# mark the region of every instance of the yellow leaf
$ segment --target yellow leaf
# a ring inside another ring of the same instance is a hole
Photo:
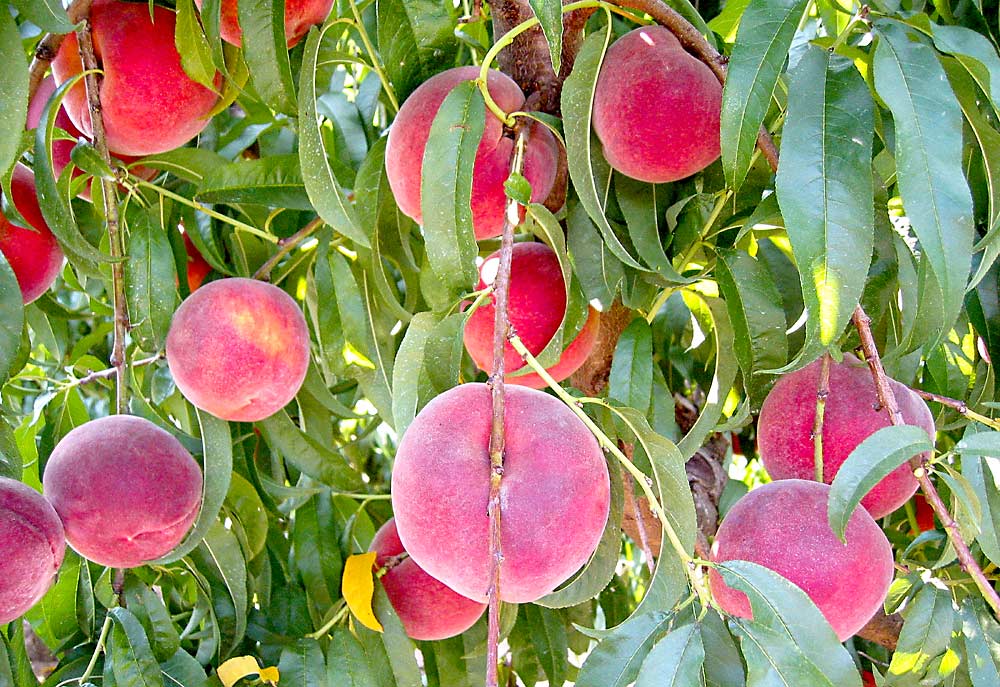
[[[351,611],[361,624],[377,632],[383,632],[383,628],[375,616],[371,606],[374,592],[374,578],[372,567],[378,555],[374,552],[351,555],[345,563],[342,585],[343,596]]]
[[[280,676],[276,667],[261,668],[256,658],[252,656],[233,657],[220,665],[217,671],[219,679],[225,687],[232,687],[240,680],[251,675],[258,675],[262,681],[273,685],[277,684]]]

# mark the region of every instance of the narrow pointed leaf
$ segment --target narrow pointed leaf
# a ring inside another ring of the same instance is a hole
[[[294,114],[296,110],[296,93],[289,59],[285,34],[284,0],[238,0],[239,25],[242,33],[243,54],[252,77],[255,90],[270,107],[286,114]]]
[[[642,664],[635,687],[701,687],[703,665],[706,658],[705,648],[702,642],[701,632],[698,624],[688,624],[672,631],[654,645]]]

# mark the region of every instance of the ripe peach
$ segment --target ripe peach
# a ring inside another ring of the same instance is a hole
[[[658,183],[680,180],[702,170],[720,156],[720,122],[722,87],[706,65],[686,52],[672,33],[662,26],[644,26],[630,32],[615,42],[607,51],[596,86],[593,114],[594,129],[603,146],[604,155],[613,168],[628,176],[642,181]]]
[[[746,560],[767,567],[801,588],[821,611],[842,642],[860,630],[881,606],[893,579],[893,554],[887,538],[872,517],[862,508],[857,508],[848,522],[845,545],[840,541],[829,526],[827,512],[830,489],[828,485],[802,480],[790,479],[773,482],[751,491],[732,507],[720,526],[712,552],[712,561]],[[710,571],[710,585],[715,599],[726,613],[746,618],[752,617],[747,595],[727,586],[715,569]]]
[[[255,279],[227,278],[206,284],[190,295],[175,312],[166,341],[166,358],[178,390],[195,406],[225,420],[252,422],[269,417],[293,399],[304,381],[309,361],[309,335],[304,316],[293,298],[276,286]]]
[[[82,556],[101,565],[123,568],[137,567],[166,554],[181,541],[196,519],[200,506],[202,487],[202,476],[199,466],[174,436],[143,418],[125,415],[115,415],[91,421],[72,429],[54,449],[46,466],[43,478],[44,492],[62,520],[69,543]]]
[[[44,220],[38,202],[33,173],[26,167],[18,163],[12,172],[11,185],[12,203],[30,225],[31,229],[16,225],[0,213],[0,250],[13,270],[22,293],[23,302],[27,304],[37,299],[52,285],[62,268],[64,254]]]
[[[426,573],[412,558],[407,557],[385,573],[380,580],[393,607],[400,618],[406,632],[412,639],[433,641],[458,635],[473,626],[486,609],[486,605],[472,600],[459,594]],[[369,550],[377,552],[376,569],[383,567],[390,559],[406,552],[399,538],[394,519],[390,519],[376,533]]]
[[[37,127],[40,122],[43,109],[56,89],[54,78],[50,75],[43,80],[30,103],[27,119],[27,128],[32,129]],[[52,151],[53,172],[58,177],[70,162],[75,142],[63,139],[53,140]],[[55,125],[77,139],[82,138],[81,134],[67,114],[64,107],[60,107],[55,120]],[[149,180],[157,176],[157,170],[137,165],[129,171],[134,175]],[[126,165],[136,162],[139,157],[118,154],[111,150],[111,155]],[[91,200],[91,180],[80,193],[80,197],[87,201]],[[81,170],[75,168],[72,174],[74,178],[83,174]]]
[[[436,75],[419,86],[403,104],[391,127],[386,147],[386,169],[389,183],[399,207],[404,214],[422,224],[421,197],[421,170],[424,153],[432,122],[445,98],[456,85],[479,77],[479,68],[470,66],[450,69]],[[512,139],[504,136],[502,122],[487,111],[484,132],[477,151],[473,172],[471,205],[475,237],[480,240],[502,234],[506,198],[503,185],[509,174]],[[532,202],[543,202],[554,185],[559,153],[556,141],[548,130],[540,126],[533,126],[525,153],[524,176],[532,184]],[[514,81],[501,72],[490,70],[487,79],[490,94],[503,110],[509,112],[521,108],[525,101],[523,93]]]
[[[814,443],[812,438],[821,361],[817,361],[802,369],[783,376],[774,386],[763,403],[758,422],[758,446],[764,466],[773,479],[812,479],[814,475]],[[831,364],[829,394],[825,405],[822,442],[823,446],[824,481],[830,483],[851,452],[865,439],[876,431],[891,424],[888,413],[876,409],[878,402],[873,380],[868,367],[852,355],[845,355],[843,362]],[[899,508],[914,494],[918,485],[910,467],[904,464],[885,477],[862,499],[861,504],[876,518],[881,518]],[[933,440],[935,433],[933,418],[924,401],[902,384],[889,380],[906,423],[923,427]]]
[[[541,243],[518,243],[513,246],[509,292],[509,320],[514,330],[532,354],[536,355],[544,349],[558,329],[566,311],[567,297],[557,256],[551,248]],[[470,316],[465,328],[463,338],[466,349],[478,367],[487,372],[491,371],[493,363],[493,339],[495,328],[495,296],[491,296],[490,301],[482,305]],[[597,310],[590,308],[587,320],[583,328],[564,350],[557,363],[546,370],[558,381],[565,379],[578,369],[592,350],[598,331]],[[485,289],[492,284],[499,266],[499,251],[486,259],[480,267],[479,289]],[[504,377],[508,383],[543,389],[547,385],[536,372],[525,375]],[[504,350],[505,369],[510,373],[521,368],[526,364],[508,342]]]
[[[204,258],[194,245],[188,234],[183,235],[186,252],[188,257],[187,264],[187,281],[190,292],[193,292],[201,286],[205,279],[212,270],[211,266]]]
[[[94,48],[99,63],[104,72],[100,98],[109,149],[121,154],[140,156],[158,153],[177,148],[198,134],[208,124],[208,116],[219,98],[216,93],[189,78],[183,70],[174,42],[175,13],[155,5],[151,21],[149,5],[111,0],[95,0],[91,8]],[[53,63],[53,73],[58,85],[83,71],[75,34],[68,34]],[[90,138],[93,134],[84,85],[81,81],[71,89],[63,101],[67,113],[79,131]]]
[[[560,400],[538,391],[512,385],[506,391],[506,449],[501,491],[503,564],[500,599],[517,603],[533,601],[552,591],[586,562],[600,541],[611,508],[608,469],[598,443],[583,423]],[[484,602],[489,585],[488,506],[491,470],[488,449],[492,412],[491,395],[486,384],[468,383],[448,390],[431,401],[416,417],[399,444],[392,476],[392,503],[400,540],[413,559],[426,572],[460,594]]]
[[[288,48],[293,47],[306,35],[311,27],[323,23],[331,11],[333,0],[285,0],[285,34]],[[238,0],[222,0],[221,4],[219,33],[222,39],[238,47],[241,46],[242,31],[238,19]],[[194,0],[200,11],[205,0]]]
[[[52,584],[63,560],[65,549],[65,540],[63,526],[51,505],[37,492],[23,483],[7,478],[0,478],[0,539],[4,553],[0,560],[0,625],[5,625],[22,615],[39,601]]]
[[[930,531],[936,529],[935,518],[935,514],[932,508],[921,493],[914,494],[915,512],[915,519],[920,532]],[[913,533],[918,535],[918,532]]]

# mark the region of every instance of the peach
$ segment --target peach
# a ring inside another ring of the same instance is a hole
[[[783,376],[774,386],[763,403],[758,422],[758,447],[764,466],[773,479],[813,479],[815,475],[813,431],[821,361],[816,361],[806,367]],[[888,413],[878,410],[878,399],[871,374],[866,364],[848,353],[840,364],[831,363],[829,393],[825,406],[822,441],[825,483],[831,483],[847,457],[865,439],[876,431],[891,424]],[[909,465],[904,464],[885,477],[862,499],[861,504],[876,518],[881,518],[899,508],[914,494],[918,485]],[[935,433],[933,417],[922,399],[902,384],[889,380],[906,423],[923,427],[933,440]]]
[[[486,605],[472,600],[457,593],[422,570],[412,558],[407,557],[387,571],[380,580],[393,607],[400,619],[408,636],[413,639],[433,641],[458,635],[473,626],[486,609]],[[377,532],[368,550],[378,553],[375,565],[376,570],[386,565],[391,559],[406,552],[399,538],[394,519],[390,519]]]
[[[43,109],[56,89],[54,78],[50,75],[43,80],[30,103],[27,120],[27,129],[36,128],[40,122]],[[56,139],[52,145],[52,160],[54,174],[58,177],[70,162],[75,142],[63,139]],[[65,108],[61,106],[56,116],[55,125],[77,139],[83,137],[66,112]],[[130,168],[130,173],[143,179],[150,180],[158,174],[157,170],[140,166]],[[132,164],[141,158],[131,156],[121,155],[111,151],[111,155],[126,165]],[[80,197],[87,201],[91,200],[91,180],[81,192]],[[84,174],[80,169],[73,169],[73,179]]]
[[[4,554],[0,559],[0,625],[5,625],[24,614],[41,599],[52,584],[62,563],[65,551],[65,540],[63,526],[49,502],[40,494],[26,485],[13,479],[0,477],[0,541]]]
[[[47,291],[61,271],[64,255],[54,236],[44,220],[38,202],[33,173],[26,167],[18,163],[12,172],[11,185],[12,203],[30,225],[30,229],[15,224],[0,213],[0,250],[10,265],[17,279],[24,304],[31,303]]]
[[[212,270],[211,266],[204,258],[194,245],[188,234],[184,233],[183,237],[187,256],[187,281],[190,292],[193,292],[200,287]]]
[[[502,514],[501,536],[503,557],[500,591],[501,600],[518,603],[534,601],[554,589],[587,562],[600,540],[611,508],[608,468],[596,439],[569,408],[549,394],[513,385],[506,389],[504,470],[500,494]],[[467,382],[434,398],[416,417],[400,441],[392,474],[392,505],[401,542],[414,561],[430,575],[465,597],[484,603],[489,586],[488,506],[491,469],[488,449],[492,412],[491,396],[487,385]]]
[[[257,280],[242,278],[228,278],[206,284],[190,295],[175,312],[166,341],[166,358],[175,382],[182,394],[197,407],[225,420],[251,422],[266,418],[281,409],[293,399],[304,381],[309,361],[309,335],[304,316],[293,298],[276,286]]]
[[[705,168],[720,156],[721,85],[707,66],[684,50],[675,36],[666,28],[659,26],[645,26],[632,31],[616,41],[607,51],[596,86],[593,113],[594,129],[603,146],[604,155],[613,168],[630,177],[646,182],[661,183],[683,179]]]
[[[312,26],[322,24],[330,13],[334,0],[285,0],[285,34],[288,48],[294,47],[306,34]],[[219,33],[222,39],[237,47],[241,46],[242,32],[238,18],[238,0],[222,0],[221,4]],[[200,11],[205,0],[194,0]]]
[[[829,526],[827,511],[830,486],[804,480],[789,479],[770,483],[754,490],[739,500],[729,511],[718,530],[711,557],[714,562],[742,560],[759,564],[779,574],[802,589],[824,615],[842,642],[861,629],[882,605],[893,578],[893,555],[888,539],[868,512],[859,507],[851,516],[846,531],[846,545],[840,541]],[[725,612],[750,619],[751,609],[746,595],[727,586],[715,569],[710,571],[710,585],[714,598]]]
[[[202,131],[219,97],[216,93],[189,78],[183,70],[174,42],[175,13],[162,7],[153,6],[153,19],[148,5],[110,0],[95,0],[90,10],[95,54],[104,73],[100,98],[109,149],[120,154],[138,156],[159,153],[179,147]],[[56,83],[61,84],[83,71],[75,34],[69,34],[63,42],[52,65]],[[88,137],[93,135],[84,84],[80,82],[68,92],[63,102],[66,112],[78,130]]]
[[[421,195],[422,162],[432,122],[444,100],[456,85],[478,78],[480,68],[469,66],[450,69],[435,75],[418,87],[403,104],[391,127],[386,148],[386,170],[391,189],[402,212],[422,224]],[[502,122],[487,111],[484,132],[478,147],[473,172],[471,206],[474,232],[477,239],[494,238],[502,233],[506,201],[504,182],[508,178],[513,140],[505,135]],[[532,184],[532,202],[542,202],[547,198],[554,184],[558,162],[559,149],[553,135],[542,126],[533,124],[525,153],[524,176]],[[501,109],[508,112],[520,109],[525,103],[524,94],[514,81],[501,72],[489,70],[487,78],[489,92]]]
[[[142,417],[116,415],[90,421],[71,430],[54,449],[46,466],[43,478],[44,493],[61,518],[69,544],[85,558],[102,565],[121,568],[137,567],[166,554],[179,544],[196,519],[200,506],[203,482],[200,467],[174,436]]]
[[[518,243],[513,246],[508,309],[511,326],[531,353],[536,356],[544,349],[558,329],[566,312],[567,296],[557,256],[551,248],[541,243]],[[490,373],[493,365],[493,340],[495,328],[495,296],[491,296],[489,302],[482,305],[468,318],[463,337],[465,348],[480,369]],[[591,307],[584,327],[565,349],[556,364],[546,370],[557,381],[564,380],[580,367],[592,350],[598,331],[597,311]],[[492,285],[498,269],[500,259],[498,251],[486,259],[480,267],[480,291]],[[505,377],[506,382],[538,389],[547,385],[537,373]],[[510,344],[506,342],[504,350],[504,364],[507,372],[514,372],[526,364]]]

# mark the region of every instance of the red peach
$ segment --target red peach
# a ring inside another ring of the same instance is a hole
[[[334,0],[285,0],[285,34],[288,48],[294,47],[306,34],[312,26],[322,24],[330,13]],[[238,0],[221,0],[219,33],[222,39],[237,47],[241,46],[242,32],[238,17]],[[194,0],[200,11],[205,0]]]
[[[153,5],[153,19],[148,5],[110,0],[94,0],[90,15],[95,53],[104,74],[100,97],[108,148],[122,154],[139,156],[159,153],[179,147],[202,131],[219,97],[216,93],[189,78],[183,70],[174,42],[175,12]],[[63,42],[53,63],[53,73],[58,85],[83,71],[75,34],[69,34]],[[91,138],[92,129],[84,85],[81,81],[68,92],[63,102],[67,113],[79,131]]]
[[[174,315],[166,342],[166,358],[176,385],[184,396],[197,407],[225,420],[251,422],[270,417],[293,399],[304,381],[309,361],[309,334],[303,314],[293,298],[276,286],[258,280],[242,278],[226,278],[204,285],[185,299]]]
[[[630,32],[615,42],[607,51],[596,86],[593,113],[594,129],[603,146],[604,155],[613,168],[628,176],[642,181],[658,183],[680,180],[702,170],[720,156],[720,121],[722,90],[720,83],[704,63],[687,53],[669,30],[660,26],[644,26]]]
[[[57,514],[41,494],[21,482],[6,478],[0,478],[0,540],[4,553],[0,558],[0,625],[5,625],[21,616],[39,601],[51,586],[62,563],[65,551],[64,529]]]
[[[915,514],[915,519],[920,532],[930,531],[936,529],[935,520],[935,514],[932,508],[921,493],[914,494]]]
[[[551,248],[541,243],[519,243],[514,245],[512,255],[508,310],[511,326],[531,353],[536,356],[544,349],[558,329],[566,312],[567,296],[557,256]],[[493,340],[495,328],[495,296],[491,296],[489,302],[483,304],[468,318],[462,339],[467,350],[479,369],[490,372],[493,365]],[[564,350],[557,363],[546,370],[558,381],[566,379],[581,366],[592,350],[598,331],[598,312],[591,307],[584,327]],[[486,259],[480,267],[479,290],[492,286],[499,264],[499,251]],[[536,372],[519,376],[505,376],[505,382],[542,389],[547,385]],[[504,349],[504,368],[510,373],[526,365],[514,348],[507,342]]]
[[[137,567],[166,554],[179,544],[196,519],[200,506],[203,480],[200,467],[174,436],[142,417],[116,415],[90,421],[71,430],[54,449],[46,466],[43,478],[44,492],[61,518],[69,544],[85,558],[105,566],[121,568]]]
[[[44,220],[38,202],[33,173],[26,167],[18,163],[12,172],[11,191],[13,204],[32,228],[28,229],[15,224],[0,213],[0,249],[14,272],[21,290],[23,302],[27,304],[34,301],[47,291],[61,271],[64,255],[54,236]]]
[[[501,571],[500,599],[517,603],[534,601],[554,589],[587,562],[601,538],[610,510],[610,489],[607,465],[595,438],[571,410],[551,395],[512,385],[505,392],[505,457],[501,493],[503,563]],[[489,583],[488,505],[491,469],[488,449],[492,412],[491,394],[485,384],[469,383],[450,389],[429,402],[409,426],[398,448],[392,475],[392,503],[400,539],[414,561],[429,574],[457,592],[477,601],[485,601]]]
[[[458,635],[473,626],[486,609],[486,605],[464,597],[430,576],[429,576],[412,558],[407,557],[386,572],[380,579],[391,604],[399,617],[408,636],[416,640],[434,641]],[[399,538],[394,519],[390,519],[377,532],[368,550],[377,552],[375,570],[385,566],[390,559],[406,552]]]
[[[848,522],[845,545],[836,537],[828,522],[829,485],[804,480],[788,479],[773,482],[751,491],[731,508],[720,526],[712,552],[712,560],[719,563],[735,560],[750,561],[774,571],[802,589],[824,615],[842,642],[860,630],[882,605],[893,578],[893,554],[887,538],[869,513],[858,506]],[[715,569],[710,571],[710,585],[714,598],[727,613],[746,618],[751,617],[750,603],[745,594],[727,586]]]
[[[479,68],[470,66],[450,69],[435,75],[418,87],[403,104],[390,129],[385,156],[388,180],[398,205],[404,214],[422,224],[421,195],[422,162],[432,122],[445,98],[457,84],[479,78]],[[513,140],[504,136],[502,123],[487,110],[484,132],[479,144],[473,170],[471,208],[476,239],[483,239],[501,235],[507,202],[503,183],[508,179]],[[553,187],[558,163],[558,147],[552,135],[544,126],[533,126],[525,153],[524,176],[532,184],[532,202],[543,202]],[[487,78],[489,92],[502,110],[509,112],[519,109],[525,102],[524,94],[514,81],[501,72],[489,70]]]
[[[763,403],[758,422],[758,446],[764,466],[773,479],[812,479],[814,475],[814,443],[812,438],[821,360],[782,377],[774,386]],[[823,446],[824,481],[830,483],[851,452],[865,439],[876,431],[891,424],[888,413],[878,410],[878,399],[871,374],[867,366],[849,353],[841,363],[830,365],[829,395],[825,404],[822,442]],[[885,477],[862,499],[861,504],[876,518],[881,518],[899,508],[914,494],[918,485],[909,465],[904,464]],[[907,424],[923,427],[933,440],[935,433],[933,417],[923,400],[908,388],[894,380],[889,380]]]

